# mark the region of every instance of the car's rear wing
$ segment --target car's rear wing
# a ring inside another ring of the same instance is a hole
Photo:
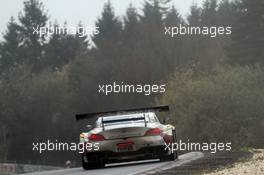
[[[169,111],[169,106],[157,106],[155,107],[138,108],[129,109],[125,109],[109,111],[99,112],[91,113],[81,114],[77,114],[76,116],[76,120],[89,119],[95,117],[97,117],[107,115],[122,114],[127,113],[144,112],[148,112],[155,111],[162,112]]]
[[[101,117],[101,121],[103,130],[105,130],[105,126],[109,125],[108,124],[112,125],[116,123],[121,124],[119,123],[126,122],[143,122],[146,128],[147,124],[146,118],[144,113],[143,116],[136,116],[132,117],[134,116],[128,118],[112,119],[108,120],[107,118],[107,120],[103,117]]]

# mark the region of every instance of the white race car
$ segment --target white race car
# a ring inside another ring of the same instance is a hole
[[[76,115],[76,119],[79,120],[92,117],[98,117],[92,129],[86,132],[80,133],[80,143],[86,146],[85,152],[81,154],[82,164],[83,168],[87,169],[99,167],[104,167],[105,163],[110,163],[148,159],[173,160],[178,158],[177,152],[172,152],[168,149],[165,149],[168,144],[176,141],[176,136],[175,127],[171,125],[165,125],[160,123],[158,117],[156,116],[156,112],[166,111],[170,110],[168,106],[162,106],[158,107],[146,108],[138,109],[134,109],[115,111],[97,113],[83,114]],[[86,149],[88,148],[94,148],[92,149]]]

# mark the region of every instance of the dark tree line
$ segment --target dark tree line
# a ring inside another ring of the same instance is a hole
[[[53,69],[60,68],[71,60],[75,58],[78,54],[83,52],[87,50],[88,44],[85,37],[80,39],[76,34],[76,36],[68,34],[58,34],[54,33],[49,39],[45,33],[41,36],[35,33],[34,30],[36,28],[47,27],[49,18],[44,7],[43,3],[35,0],[24,1],[24,7],[23,12],[20,12],[18,16],[18,22],[16,22],[12,16],[8,24],[7,29],[3,36],[4,40],[1,44],[1,73],[8,69],[20,64],[24,64],[31,67],[32,71],[38,73],[46,69]],[[60,25],[54,22],[53,26],[58,26]]]
[[[157,95],[146,96],[138,94],[118,94],[107,96],[97,93],[99,84],[118,82],[147,84],[166,82],[169,76],[180,70],[192,68],[199,72],[213,73],[217,68],[226,64],[253,65],[257,63],[263,64],[264,8],[262,0],[249,0],[229,1],[205,0],[201,7],[193,4],[186,19],[177,11],[177,4],[171,7],[169,1],[149,0],[144,1],[142,10],[134,8],[132,4],[127,8],[126,14],[118,18],[110,2],[106,3],[100,16],[95,24],[99,29],[99,34],[90,38],[71,34],[54,34],[50,36],[45,35],[41,36],[33,34],[33,27],[56,26],[63,26],[57,23],[49,23],[49,17],[42,3],[37,0],[26,0],[24,4],[24,9],[18,16],[18,20],[12,17],[7,25],[6,31],[0,44],[0,118],[0,159],[22,161],[31,160],[36,164],[40,158],[45,162],[55,162],[59,160],[63,161],[73,157],[76,153],[49,153],[42,155],[32,151],[32,142],[56,139],[67,141],[78,141],[79,126],[74,119],[74,114],[84,112],[140,106],[152,105]],[[232,36],[221,36],[214,38],[202,36],[180,36],[173,38],[164,35],[164,26],[177,26],[181,24],[193,26],[233,26]]]

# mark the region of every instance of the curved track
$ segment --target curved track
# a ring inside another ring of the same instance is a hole
[[[151,174],[156,172],[160,172],[168,169],[183,165],[192,161],[199,159],[203,157],[203,153],[199,152],[192,152],[179,156],[179,160],[167,162],[161,162],[157,159],[158,160],[137,161],[133,162],[116,164],[110,164],[105,167],[106,168],[89,170],[86,171],[81,168],[77,168],[65,169],[51,171],[39,172],[31,173],[27,173],[27,175],[88,175],[86,174],[93,175],[136,175],[146,173],[150,173]]]

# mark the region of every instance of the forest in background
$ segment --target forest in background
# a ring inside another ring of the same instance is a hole
[[[62,165],[68,159],[76,159],[78,153],[70,152],[52,152],[41,154],[32,151],[32,142],[39,142],[48,140],[57,140],[67,142],[77,141],[81,127],[75,120],[75,114],[95,111],[166,104],[170,105],[172,112],[172,122],[177,127],[179,139],[190,139],[194,141],[205,142],[220,141],[218,142],[232,141],[233,148],[252,147],[263,147],[264,110],[263,106],[264,102],[264,4],[264,0],[238,0],[234,1],[226,0],[205,0],[201,7],[193,4],[187,17],[183,17],[177,10],[177,5],[169,6],[169,0],[145,0],[141,9],[137,9],[130,5],[123,16],[116,16],[110,1],[106,3],[100,16],[94,24],[99,27],[100,33],[89,38],[68,34],[54,34],[49,37],[45,35],[41,36],[33,34],[33,27],[53,25],[58,26],[62,25],[55,22],[51,23],[43,3],[37,0],[26,0],[24,4],[24,8],[17,19],[11,17],[0,43],[0,162],[14,161],[23,163],[50,164]],[[97,93],[99,84],[110,84],[115,81],[131,84],[145,84],[166,83],[166,94],[146,96],[141,94],[114,94],[107,96]],[[174,38],[164,35],[164,26],[177,26],[181,24],[187,26],[232,26],[232,32],[231,36],[224,35],[213,38],[206,36],[190,35],[178,36]]]

